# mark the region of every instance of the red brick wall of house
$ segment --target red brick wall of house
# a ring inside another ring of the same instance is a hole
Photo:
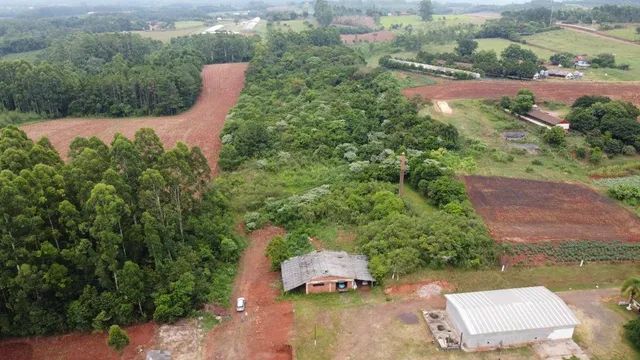
[[[336,282],[341,281],[347,281],[347,290],[351,289],[353,285],[352,282],[354,281],[351,279],[346,279],[341,277],[331,276],[321,277],[312,279],[306,286],[307,293],[318,293],[333,292],[337,292],[337,286]],[[316,286],[313,286],[315,282]],[[322,285],[319,284],[322,283]]]

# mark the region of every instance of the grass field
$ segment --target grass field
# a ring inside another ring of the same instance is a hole
[[[313,19],[306,20],[291,20],[287,21],[271,22],[269,27],[265,21],[260,21],[254,30],[260,34],[266,34],[269,28],[273,29],[275,31],[290,31],[299,32],[310,28],[308,24],[309,24],[313,27],[317,26],[317,22]]]
[[[23,60],[32,62],[36,60],[40,54],[44,52],[44,50],[35,50],[33,51],[10,54],[0,57],[0,60],[13,61],[19,60]]]
[[[429,30],[445,26],[448,26],[464,24],[474,24],[478,25],[483,23],[487,20],[482,16],[460,15],[434,15],[433,20],[428,22],[422,21],[418,15],[403,15],[401,16],[384,16],[380,18],[380,23],[385,29],[390,30],[393,24],[401,24],[406,27],[406,26],[410,25],[415,29]]]
[[[528,44],[543,46],[560,52],[565,51],[577,54],[586,54],[590,56],[594,56],[600,53],[613,53],[616,57],[616,63],[621,64],[629,64],[631,69],[628,71],[613,69],[591,69],[585,72],[588,76],[588,80],[619,80],[623,81],[636,80],[640,80],[640,46],[619,42],[585,33],[567,30],[564,29],[541,33],[525,37]],[[542,58],[542,50],[534,50]]]
[[[202,21],[190,20],[186,20],[188,21],[177,21],[173,24],[176,30],[183,29],[187,29],[205,26],[205,23]]]
[[[138,34],[143,37],[161,41],[167,43],[173,38],[192,35],[197,34],[208,28],[207,26],[194,26],[196,27],[178,28],[170,30],[160,31],[134,31],[133,33]]]
[[[581,268],[577,264],[573,266],[560,266],[514,267],[501,272],[499,268],[487,270],[467,270],[455,269],[433,270],[422,270],[406,276],[399,283],[410,283],[427,279],[432,280],[445,279],[454,286],[457,292],[478,291],[497,289],[543,285],[553,291],[563,291],[581,289],[610,288],[618,288],[631,274],[640,273],[640,264],[622,264],[588,263]]]
[[[640,24],[628,24],[623,28],[615,29],[604,31],[602,32],[604,33],[622,38],[632,41],[640,41],[640,34],[637,33],[636,29]]]
[[[588,172],[591,166],[578,161],[545,145],[541,138],[541,129],[534,125],[517,120],[510,115],[497,110],[494,106],[485,104],[478,100],[462,100],[448,103],[454,112],[450,115],[444,115],[433,110],[429,105],[422,110],[422,114],[427,114],[440,121],[454,125],[462,135],[469,139],[477,141],[487,149],[476,158],[477,166],[472,173],[476,175],[517,177],[531,179],[564,181],[568,180],[589,183]],[[503,132],[510,130],[526,131],[527,135],[523,143],[539,145],[541,151],[538,155],[524,154],[520,151],[513,149],[514,144],[503,139]],[[584,142],[583,137],[569,135],[568,139],[570,143],[576,144]],[[509,162],[510,155],[514,158]]]

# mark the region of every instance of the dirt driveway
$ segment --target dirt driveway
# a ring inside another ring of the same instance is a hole
[[[562,292],[557,293],[572,309],[581,323],[576,329],[574,338],[585,351],[595,359],[630,359],[638,358],[636,353],[623,341],[623,324],[629,319],[621,313],[616,311],[612,308],[620,298],[620,290],[614,289],[579,290]]]
[[[206,335],[203,354],[204,359],[215,359],[288,360],[293,359],[292,348],[289,344],[290,333],[293,325],[293,312],[292,303],[285,301],[276,301],[280,293],[278,286],[279,273],[270,271],[270,264],[264,252],[270,240],[276,236],[284,234],[284,230],[277,227],[268,227],[250,233],[250,244],[243,254],[233,293],[233,304],[237,297],[244,296],[247,300],[247,309],[245,313],[233,313],[231,320],[225,322]]]

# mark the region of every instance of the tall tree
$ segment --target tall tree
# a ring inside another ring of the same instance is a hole
[[[314,15],[319,24],[324,27],[328,26],[332,23],[333,19],[333,10],[331,6],[327,0],[316,0],[314,7]]]
[[[422,0],[419,5],[419,14],[422,20],[425,21],[431,21],[433,18],[433,8],[431,0]]]

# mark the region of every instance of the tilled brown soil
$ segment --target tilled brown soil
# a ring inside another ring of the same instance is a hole
[[[404,89],[403,94],[410,99],[416,96],[429,100],[481,99],[498,99],[504,96],[514,96],[521,89],[525,88],[531,90],[539,101],[558,101],[570,104],[579,97],[585,95],[601,95],[632,102],[640,105],[640,83],[632,82],[618,83],[575,81],[557,81],[553,80],[541,81],[489,80],[470,81],[445,81],[437,84]]]
[[[221,145],[220,136],[227,113],[236,103],[244,84],[247,63],[210,64],[203,69],[203,87],[196,103],[190,110],[176,116],[131,118],[118,119],[108,118],[95,119],[87,118],[71,118],[47,121],[26,125],[22,127],[29,137],[36,140],[44,136],[48,137],[56,149],[65,157],[69,149],[69,145],[74,138],[96,136],[109,144],[117,132],[131,138],[139,128],[153,128],[167,148],[172,148],[179,140],[191,146],[196,146],[200,147],[212,170],[213,174],[217,174],[217,161]]]
[[[250,234],[250,244],[243,254],[233,293],[234,304],[237,297],[245,297],[247,301],[246,313],[234,313],[231,319],[207,334],[205,338],[203,359],[223,359],[288,360],[293,359],[293,352],[289,341],[293,323],[293,308],[290,302],[276,300],[280,293],[278,285],[279,273],[271,271],[269,261],[265,254],[266,247],[273,237],[284,234],[284,230],[273,226],[255,231]]]
[[[362,34],[353,34],[355,35],[348,34],[340,35],[342,42],[346,44],[354,44],[364,42],[387,42],[395,40],[396,35],[392,32],[385,30],[380,31]]]
[[[476,176],[466,176],[464,180],[470,199],[474,207],[484,220],[493,238],[500,242],[531,242],[581,240],[638,242],[640,238],[640,219],[631,212],[593,190],[581,185],[509,178]]]
[[[158,327],[155,323],[150,322],[144,324],[136,325],[126,328],[130,343],[121,354],[111,349],[107,344],[107,333],[83,333],[77,332],[56,336],[24,338],[3,340],[0,344],[0,359],[5,360],[132,360],[140,360],[145,358],[146,351],[153,349],[154,335]]]

